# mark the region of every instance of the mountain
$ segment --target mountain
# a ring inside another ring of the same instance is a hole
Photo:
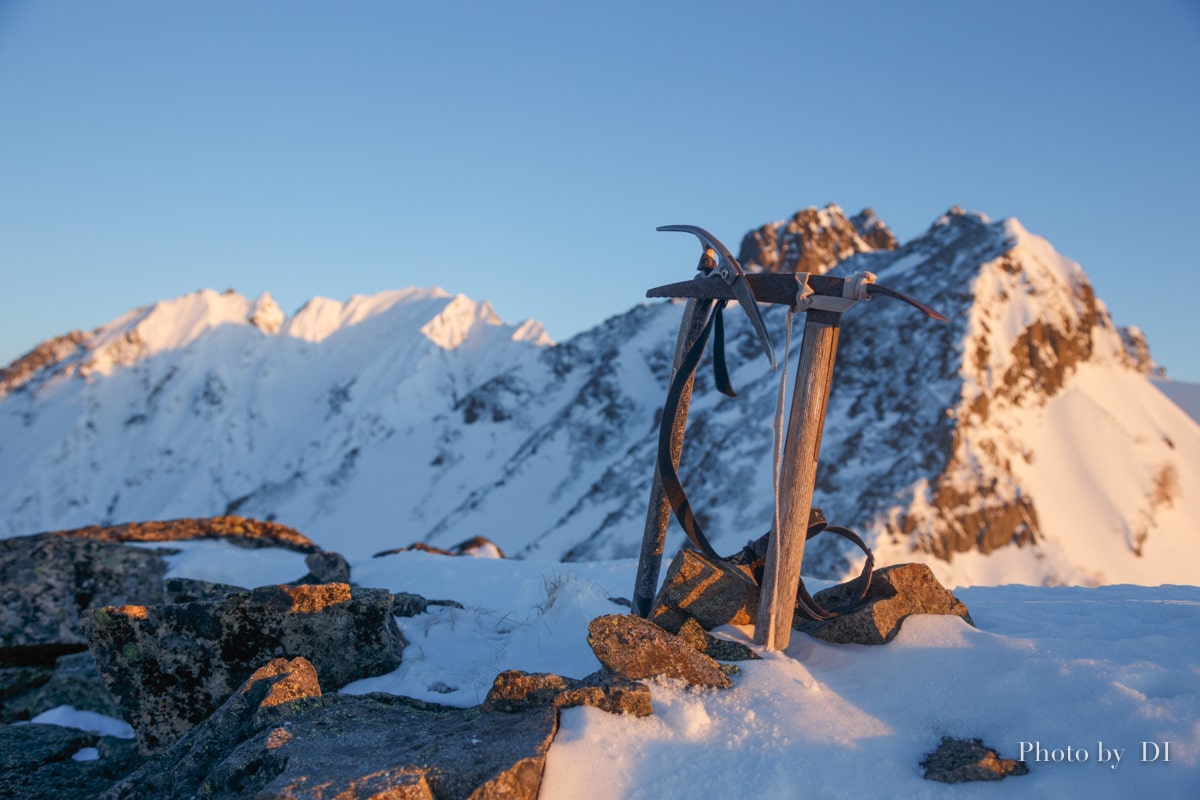
[[[119,521],[235,513],[292,524],[323,546],[354,557],[419,541],[445,546],[482,534],[516,557],[582,560],[634,557],[640,545],[660,413],[682,306],[668,302],[643,303],[563,343],[553,344],[537,322],[504,325],[489,305],[434,289],[410,289],[340,302],[317,298],[289,318],[270,300],[204,291],[132,311],[105,326],[48,341],[0,371],[0,535]],[[882,563],[926,559],[946,583],[1191,582],[1200,500],[1200,426],[1154,386],[1160,376],[1138,331],[1116,328],[1079,267],[1012,219],[995,222],[954,208],[905,245],[869,210],[852,217],[830,205],[751,231],[739,255],[750,270],[874,271],[879,283],[925,300],[951,319],[938,324],[887,298],[859,304],[844,316],[815,499],[832,521],[862,530]],[[743,313],[729,309],[727,348],[737,399],[716,394],[707,360],[699,370],[680,475],[718,551],[731,552],[766,531],[772,517],[771,426],[780,375],[770,373]],[[805,572],[834,578],[852,568],[854,556],[823,537],[810,541]],[[763,307],[778,349],[782,349],[786,311]],[[802,320],[798,320],[789,374],[792,381]]]

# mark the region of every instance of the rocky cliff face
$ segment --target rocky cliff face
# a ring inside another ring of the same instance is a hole
[[[338,302],[317,298],[288,319],[271,302],[206,291],[136,310],[97,330],[49,341],[0,372],[0,524],[7,535],[101,523],[236,513],[290,524],[353,558],[422,540],[443,547],[482,534],[515,556],[575,560],[634,556],[638,549],[680,306],[662,302],[638,306],[562,344],[551,344],[538,324],[504,325],[488,304],[434,290],[413,289]],[[1200,429],[1146,380],[1156,370],[1141,334],[1115,326],[1081,270],[1013,220],[994,222],[955,208],[902,247],[870,209],[852,217],[829,205],[750,232],[740,254],[751,270],[874,271],[881,283],[925,300],[951,318],[939,325],[886,298],[859,304],[845,314],[816,495],[832,521],[863,529],[883,564],[927,554],[944,582],[1184,581],[1200,499],[1185,488],[1200,485]],[[771,429],[779,376],[770,374],[742,313],[729,310],[728,349],[737,399],[715,394],[706,363],[699,373],[680,474],[717,549],[730,552],[766,531],[772,518]],[[839,548],[815,539],[806,558],[807,571],[833,577],[853,567]],[[787,313],[773,306],[764,315],[781,351]]]
[[[840,207],[831,204],[821,209],[809,208],[798,211],[788,220],[764,225],[746,234],[742,241],[738,259],[746,269],[774,272],[804,272],[823,274],[852,255],[879,250],[894,250],[897,245],[896,238],[883,222],[869,208],[848,219]]]

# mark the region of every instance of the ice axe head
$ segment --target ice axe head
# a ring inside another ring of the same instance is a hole
[[[737,300],[747,314],[759,338],[772,369],[775,370],[777,365],[771,340],[751,289],[743,278],[745,273],[738,261],[719,240],[703,228],[691,225],[669,225],[658,227],[657,231],[676,231],[694,234],[700,241],[703,249],[699,267],[703,271],[710,268],[713,274],[720,276],[732,289]]]

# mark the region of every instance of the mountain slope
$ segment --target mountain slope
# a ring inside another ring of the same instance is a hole
[[[642,304],[563,344],[553,345],[537,323],[504,325],[489,305],[433,289],[409,289],[339,302],[317,298],[288,319],[270,299],[201,292],[132,311],[107,326],[51,340],[0,372],[0,500],[5,534],[128,520],[231,513],[275,519],[300,529],[324,547],[359,556],[421,540],[445,546],[480,534],[512,555],[575,560],[635,556],[640,543],[657,430],[681,305]],[[852,218],[830,205],[750,232],[740,254],[749,269],[871,270],[882,284],[926,300],[951,318],[939,325],[886,298],[859,304],[845,314],[815,498],[832,521],[863,529],[883,562],[922,558],[950,583],[1068,583],[1189,581],[1200,499],[1200,426],[1152,386],[1148,348],[1136,331],[1116,329],[1079,267],[1012,220],[994,222],[955,208],[903,247],[869,210]],[[731,552],[768,529],[772,515],[770,426],[778,387],[740,310],[729,309],[728,348],[737,399],[715,393],[706,357],[698,377],[680,474],[718,550]],[[811,541],[805,571],[832,577],[852,568],[855,555],[819,538]],[[782,349],[785,310],[763,308],[778,349]]]

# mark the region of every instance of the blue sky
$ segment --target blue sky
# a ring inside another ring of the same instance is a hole
[[[1157,359],[1177,378],[1200,382],[1197,233],[1200,207],[1200,7],[1194,2],[680,2],[207,2],[195,3],[0,0],[0,363],[6,363],[47,337],[100,324],[133,307],[206,287],[254,296],[269,290],[289,314],[315,294],[335,298],[413,285],[436,285],[492,302],[505,320],[540,319],[559,341],[641,301],[646,288],[688,276],[694,265],[694,244],[653,228],[674,222],[703,225],[735,249],[745,231],[808,206],[837,203],[850,213],[871,205],[903,241],[916,236],[953,204],[997,218],[1014,216],[1083,266],[1118,323],[1141,326]]]

